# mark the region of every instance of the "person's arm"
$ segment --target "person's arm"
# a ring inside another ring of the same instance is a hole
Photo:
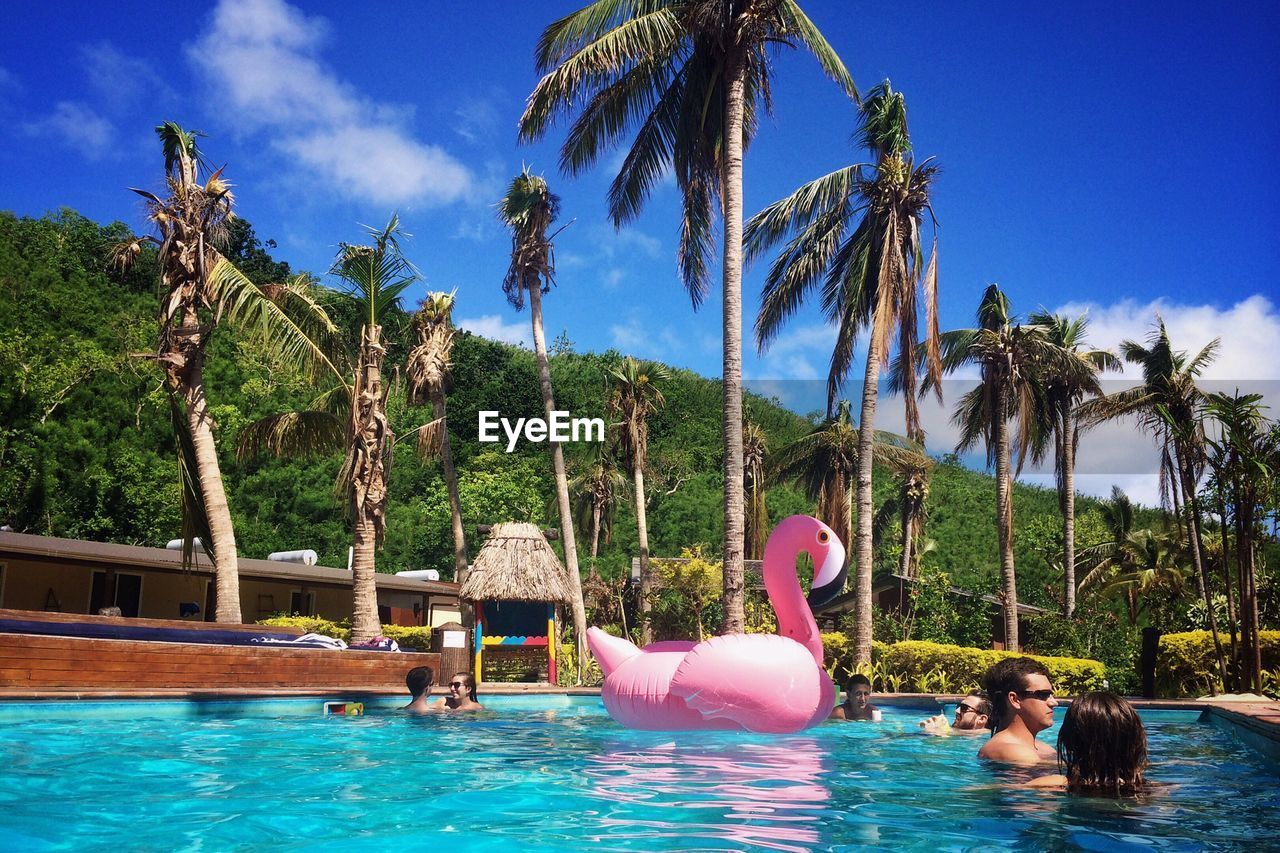
[[[1066,776],[1059,774],[1049,774],[1051,775],[1042,776],[1025,783],[1025,787],[1038,788],[1065,788],[1067,784],[1067,780]]]
[[[839,720],[846,720],[847,718],[845,710],[843,705],[838,705],[833,709],[828,718],[828,719]]]
[[[919,722],[918,726],[923,729],[924,734],[942,736],[951,734],[953,730],[952,727],[946,719],[944,715],[938,714]]]

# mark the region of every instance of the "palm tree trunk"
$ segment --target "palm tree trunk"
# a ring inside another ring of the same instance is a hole
[[[1064,559],[1064,615],[1069,618],[1073,616],[1076,605],[1075,551],[1075,513],[1074,492],[1075,438],[1070,410],[1062,412],[1062,446],[1063,458],[1061,462],[1063,467],[1061,503],[1063,520]]]
[[[652,642],[652,628],[650,616],[651,608],[652,574],[650,561],[643,467],[637,463],[633,469],[640,566],[640,584],[639,599],[641,618],[641,645],[647,645]]]
[[[1006,409],[1003,390],[995,391],[995,409],[993,429],[996,448],[996,513],[1001,566],[1002,602],[1005,631],[1005,650],[1019,651],[1016,575],[1013,546],[1012,479],[1011,475],[1010,442],[1005,414]]]
[[[457,474],[451,450],[451,445],[446,417],[446,399],[442,390],[437,388],[433,394],[433,413],[435,418],[441,421],[441,461],[451,509],[451,523],[455,560],[455,578],[460,584],[465,576],[469,562],[467,553],[460,502]]]
[[[367,504],[356,510],[353,541],[353,598],[352,643],[365,642],[381,633],[377,601],[375,556],[377,540],[377,524],[373,516],[372,508]]]
[[[1226,479],[1219,471],[1219,481],[1221,485],[1218,493],[1219,499],[1221,550],[1221,565],[1228,606],[1229,634],[1233,692],[1240,692],[1241,667],[1244,657],[1237,635],[1237,624],[1243,633],[1245,627],[1243,618],[1237,623],[1237,611],[1230,569],[1229,553],[1230,555],[1225,491],[1227,487]],[[1242,608],[1244,603],[1242,598],[1241,603]]]
[[[872,614],[872,583],[874,503],[872,490],[874,429],[881,355],[877,334],[871,333],[869,340],[858,429],[857,512],[857,527],[855,543],[854,665],[870,664],[873,637]]]
[[[573,599],[571,603],[574,623],[578,683],[581,683],[581,667],[586,648],[586,619],[566,473],[562,448],[560,442],[551,442],[551,448],[561,535],[569,583]],[[550,422],[555,408],[542,317],[540,288],[536,285],[529,288],[534,344],[546,419]]]
[[[909,494],[910,485],[903,489],[900,497],[901,505],[900,519],[901,527],[901,555],[899,567],[899,576],[908,578],[913,577],[912,570],[912,552],[914,539],[912,528],[914,523],[913,514],[913,508]]]
[[[1175,444],[1174,452],[1179,481],[1183,494],[1183,503],[1188,515],[1188,539],[1201,595],[1205,605],[1218,664],[1221,681],[1224,686],[1228,683],[1228,672],[1218,630],[1204,558],[1196,485],[1191,472],[1190,463],[1183,448]]]
[[[592,528],[591,557],[594,562],[598,555],[598,547],[601,529],[602,512],[602,508],[599,503],[593,502],[592,513]]]
[[[387,493],[386,453],[390,437],[385,411],[386,394],[383,387],[381,368],[386,351],[380,341],[381,326],[365,324],[362,328],[356,384],[352,393],[352,409],[350,465],[354,496],[352,643],[361,643],[378,636],[381,632],[375,576],[376,550],[381,538],[385,516]]]
[[[744,577],[744,526],[742,403],[741,373],[742,369],[742,301],[741,297],[743,212],[742,207],[744,90],[745,66],[740,51],[734,50],[726,65],[726,92],[724,136],[725,144],[722,184],[723,244],[723,376],[724,402],[723,417],[724,481],[723,633],[740,633],[745,630]]]
[[[229,505],[221,475],[208,405],[204,390],[201,353],[193,350],[188,356],[193,362],[184,377],[183,392],[187,420],[195,454],[200,485],[211,536],[215,568],[216,604],[216,621],[222,623],[242,623],[238,571],[237,548]]]

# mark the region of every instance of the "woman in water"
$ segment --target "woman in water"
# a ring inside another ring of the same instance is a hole
[[[1149,787],[1143,775],[1148,762],[1146,732],[1137,711],[1127,700],[1111,692],[1092,692],[1075,699],[1067,710],[1058,738],[1057,753],[1062,773],[1038,778],[1029,784],[1036,787],[1064,787],[1069,793],[1121,796],[1133,795]]]
[[[476,711],[483,710],[483,706],[476,699],[476,687],[474,678],[468,673],[462,672],[454,675],[448,683],[449,695],[431,706],[437,710],[460,711]]]

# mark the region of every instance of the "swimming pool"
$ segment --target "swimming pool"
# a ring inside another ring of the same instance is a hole
[[[1145,712],[1154,763],[1150,776],[1172,787],[1144,801],[1112,801],[1028,789],[1005,793],[974,754],[981,739],[924,737],[914,731],[921,712],[889,709],[882,724],[831,723],[795,736],[760,736],[732,733],[645,733],[626,731],[609,720],[596,697],[486,697],[492,711],[479,715],[410,717],[393,712],[391,699],[362,717],[324,718],[317,700],[211,703],[0,703],[0,849],[289,850],[431,849],[447,843],[469,850],[733,850],[1055,848],[1096,850],[1237,848],[1275,843],[1280,836],[1279,769],[1216,728],[1196,721],[1196,712]]]

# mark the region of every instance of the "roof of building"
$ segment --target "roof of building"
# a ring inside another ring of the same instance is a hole
[[[536,525],[520,522],[506,522],[495,526],[474,560],[461,587],[460,598],[471,601],[572,602],[572,597],[565,568]]]
[[[181,553],[177,550],[33,535],[0,531],[0,555],[17,555],[178,571],[183,571]],[[353,580],[350,570],[242,557],[238,558],[239,574],[249,577],[350,587]],[[379,573],[374,576],[377,587],[386,590],[456,596],[459,584],[453,582],[420,580]],[[212,575],[214,569],[206,556],[197,549],[191,571]]]

